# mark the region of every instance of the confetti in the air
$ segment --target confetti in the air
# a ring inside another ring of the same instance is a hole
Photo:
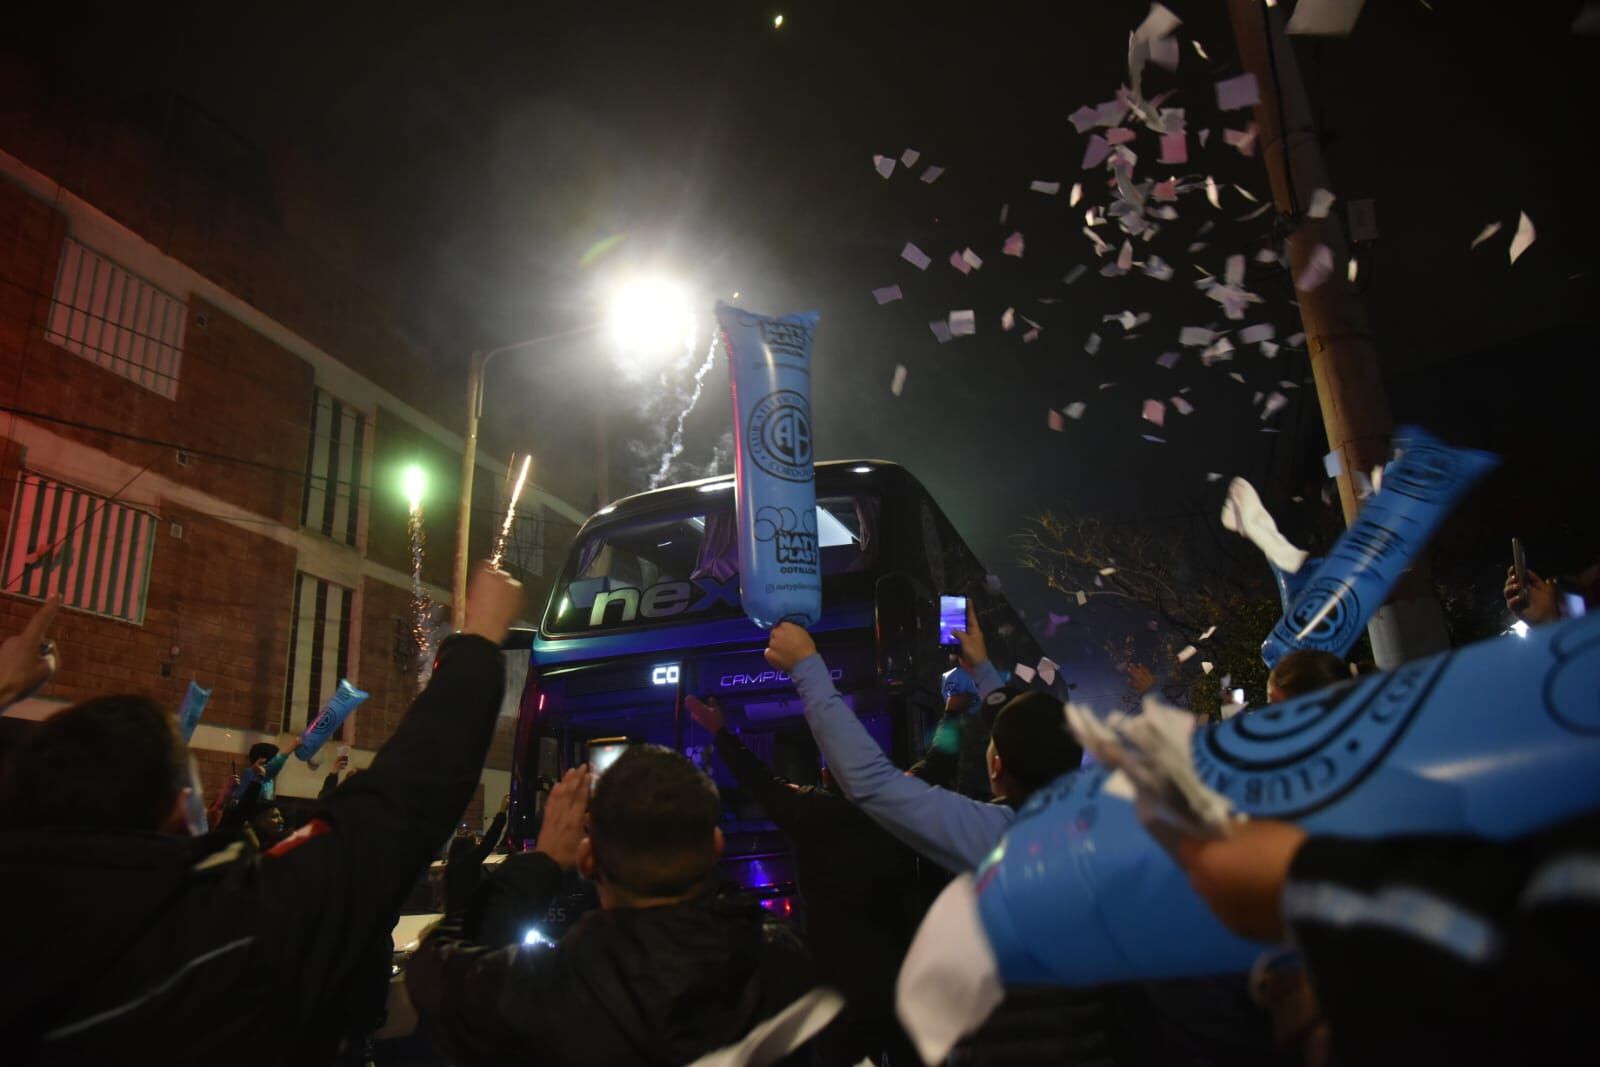
[[[1101,336],[1095,332],[1091,332],[1086,341],[1084,347],[1085,351],[1090,355],[1094,355],[1099,351],[1102,341]]]
[[[1083,193],[1082,184],[1076,181],[1071,188],[1069,196],[1069,207],[1074,207],[1079,203],[1082,198]]]
[[[1165,411],[1165,406],[1161,401],[1154,399],[1147,399],[1143,401],[1142,415],[1143,419],[1159,427],[1164,425]]]
[[[1081,590],[1076,592],[1076,603],[1080,606],[1086,605],[1088,597],[1085,591]]]
[[[1205,180],[1205,192],[1207,199],[1214,208],[1220,209],[1221,207],[1218,187],[1213,177],[1208,175]]]
[[[907,242],[901,253],[901,258],[909,263],[919,270],[926,270],[932,259],[913,243]]]
[[[1253,344],[1272,339],[1275,335],[1275,326],[1270,323],[1262,323],[1247,327],[1240,332],[1238,337],[1241,344]]]
[[[908,374],[908,370],[906,366],[897,364],[893,376],[891,384],[891,391],[894,396],[898,397],[902,394]]]
[[[1364,0],[1299,0],[1287,25],[1287,33],[1293,35],[1349,36],[1364,5]]]
[[[1036,192],[1051,196],[1058,195],[1060,188],[1060,182],[1050,181],[1035,180],[1030,183],[1030,190]]]
[[[1047,425],[1049,429],[1059,432],[1065,430],[1065,421],[1061,413],[1052,408],[1047,411]]]
[[[1108,577],[1114,575],[1117,569],[1113,566],[1099,568],[1098,573],[1100,577]]]
[[[929,323],[929,327],[939,343],[946,343],[952,339],[952,335],[948,323],[944,320],[937,320]]]
[[[873,161],[874,167],[881,177],[888,179],[891,175],[896,166],[896,162],[894,158],[881,155],[873,155]]]
[[[1157,357],[1156,361],[1157,365],[1170,370],[1178,363],[1181,358],[1181,353],[1177,352],[1167,352]]]
[[[1016,663],[1013,667],[1013,674],[1018,678],[1022,680],[1024,684],[1031,683],[1036,675],[1034,669],[1023,663]]]
[[[1190,415],[1194,410],[1193,405],[1181,396],[1174,396],[1169,399],[1172,406],[1180,415]]]
[[[907,148],[902,153],[900,157],[900,162],[902,166],[908,169],[912,167],[920,157],[920,153],[917,149]]]
[[[972,271],[973,267],[961,251],[953,251],[950,256],[949,261],[951,266],[963,274],[968,274]]]
[[[1533,224],[1525,212],[1520,214],[1517,230],[1512,240],[1509,252],[1510,263],[1514,264],[1518,259],[1534,242],[1536,238],[1536,232]]]
[[[1325,244],[1319,243],[1314,249],[1304,269],[1296,279],[1296,288],[1301,291],[1309,292],[1314,290],[1324,283],[1332,273],[1334,264],[1331,249]]]
[[[1040,660],[1037,666],[1038,675],[1048,685],[1053,685],[1057,677],[1058,665],[1047,657]]]
[[[1317,188],[1312,191],[1309,205],[1306,213],[1309,218],[1319,219],[1326,218],[1329,214],[1332,205],[1336,198],[1334,194],[1328,190],[1321,188]]]
[[[1187,662],[1191,658],[1196,655],[1198,650],[1192,645],[1187,645],[1178,652],[1176,657],[1179,663]]]
[[[1208,675],[1212,673],[1214,669],[1213,663],[1208,661],[1202,661],[1200,665],[1204,673]]]
[[[872,294],[877,303],[881,305],[902,299],[903,294],[899,285],[891,285],[872,290]]]
[[[1081,418],[1086,409],[1086,403],[1081,401],[1068,404],[1063,410],[1064,414],[1070,419],[1077,420]]]
[[[1214,635],[1218,627],[1214,625],[1208,628],[1199,636],[1198,640],[1203,641],[1207,640]]]
[[[980,268],[984,265],[982,260],[970,247],[963,250],[961,256],[970,267],[975,270]]]
[[[1015,322],[1015,313],[1013,308],[1008,307],[1003,312],[1001,318],[1001,326],[1003,331],[1009,331],[1014,328]]]
[[[1073,267],[1063,279],[1063,284],[1070,286],[1080,279],[1087,271],[1087,267],[1081,263]]]
[[[1184,131],[1178,130],[1162,136],[1160,143],[1160,155],[1159,162],[1163,164],[1183,164],[1188,161],[1187,146],[1187,136]]]
[[[1487,240],[1499,232],[1502,228],[1502,223],[1495,221],[1485,226],[1471,242],[1470,249],[1474,249]]]
[[[1263,421],[1269,418],[1288,403],[1287,398],[1281,393],[1274,391],[1266,397],[1261,417]]]
[[[1191,40],[1192,46],[1201,59],[1209,61],[1209,57],[1202,45],[1198,40]]]
[[[1165,444],[1167,443],[1165,439],[1151,434],[1141,434],[1142,439],[1148,442],[1156,444]]]
[[[1090,169],[1098,166],[1105,161],[1110,154],[1112,145],[1106,139],[1098,134],[1093,134],[1088,142],[1081,165],[1083,169]]]
[[[1179,337],[1179,344],[1186,347],[1204,347],[1209,345],[1214,341],[1216,336],[1215,332],[1206,327],[1186,326],[1181,329]]]
[[[976,325],[975,312],[971,310],[950,311],[948,323],[951,336],[964,336],[976,334]]]
[[[1356,282],[1359,271],[1359,267],[1357,259],[1352,256],[1347,263],[1347,279],[1352,285]]]
[[[1021,258],[1024,253],[1024,239],[1021,232],[1014,232],[1004,241],[1003,254]]]
[[[936,181],[942,174],[945,168],[937,165],[929,165],[920,177],[920,181],[930,184]]]
[[[1223,474],[1219,472],[1207,472],[1207,481],[1208,483],[1220,481],[1223,478]]]
[[[1258,135],[1257,125],[1253,121],[1243,130],[1224,129],[1224,142],[1236,148],[1244,157],[1253,157]]]
[[[1225,111],[1253,106],[1260,101],[1258,84],[1254,74],[1245,73],[1235,77],[1218,81],[1215,86],[1218,108]]]

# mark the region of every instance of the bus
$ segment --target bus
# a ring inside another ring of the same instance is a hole
[[[710,738],[686,715],[686,696],[717,697],[742,741],[781,775],[800,784],[817,779],[817,753],[790,678],[765,662],[766,633],[750,622],[740,606],[733,480],[726,475],[642,493],[606,506],[581,526],[536,630],[514,632],[507,647],[528,649],[529,665],[517,723],[509,830],[513,848],[532,847],[542,798],[565,769],[586,762],[599,768],[630,744],[655,743],[681,751],[715,779],[723,802],[724,870],[738,885],[781,915],[795,912],[793,867],[781,836],[714,757]],[[1043,652],[927,490],[901,465],[875,459],[822,462],[816,465],[817,526],[823,576],[823,613],[811,632],[840,692],[874,738],[900,767],[921,758],[942,708],[939,681],[954,661],[937,639],[939,595],[966,595],[976,609],[993,661],[1002,674],[1039,661]]]

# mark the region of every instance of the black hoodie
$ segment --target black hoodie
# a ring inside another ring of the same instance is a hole
[[[257,1064],[318,1062],[330,1050],[372,970],[373,945],[386,938],[402,901],[450,834],[477,782],[500,705],[505,676],[499,650],[480,638],[457,644],[370,768],[337,791],[320,817],[265,857],[233,833],[194,839],[150,833],[58,828],[0,833],[0,913],[7,923],[0,945],[0,1058],[8,1064],[69,1063]]]
[[[753,901],[730,890],[710,891],[674,906],[590,911],[558,945],[484,946],[463,940],[460,920],[447,918],[423,944],[407,968],[408,991],[421,1016],[432,1021],[460,1064],[627,1065],[681,1065],[742,1038],[754,1027],[812,988],[810,961],[795,935]],[[528,853],[509,859],[484,888],[505,891],[511,882],[529,917],[541,916],[562,882],[559,867],[542,853]]]

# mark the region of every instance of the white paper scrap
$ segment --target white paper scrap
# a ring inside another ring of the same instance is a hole
[[[1181,415],[1190,415],[1194,410],[1193,405],[1181,396],[1173,396],[1170,399],[1171,406]]]
[[[1172,369],[1181,358],[1181,353],[1175,352],[1167,352],[1157,357],[1155,362],[1160,366],[1166,369]]]
[[[1471,242],[1470,249],[1474,249],[1494,235],[1502,229],[1502,222],[1496,221],[1485,226]]]
[[[949,326],[946,320],[937,320],[929,323],[930,329],[941,344],[950,341],[952,336]]]
[[[917,162],[920,157],[920,153],[917,149],[907,148],[902,153],[900,157],[900,162],[903,167],[909,169]]]
[[[1030,190],[1036,192],[1052,196],[1058,194],[1060,189],[1060,182],[1036,180],[1030,183]]]
[[[908,370],[905,365],[896,365],[891,385],[891,391],[894,396],[898,397],[902,394],[908,374]]]
[[[1061,413],[1052,408],[1047,410],[1047,427],[1051,430],[1060,432],[1065,430],[1065,421]]]
[[[1267,396],[1260,418],[1264,421],[1288,404],[1288,399],[1280,392],[1274,391]]]
[[[1082,198],[1083,193],[1082,184],[1076,181],[1071,188],[1069,196],[1069,207],[1074,207],[1079,203]]]
[[[1326,475],[1330,478],[1337,478],[1343,470],[1342,457],[1338,451],[1332,451],[1324,456],[1323,461]]]
[[[1086,410],[1086,402],[1074,402],[1067,405],[1063,410],[1064,414],[1069,418],[1076,420],[1080,419]]]
[[[1535,227],[1525,212],[1520,214],[1518,227],[1510,246],[1509,255],[1510,261],[1513,265],[1518,259],[1534,242],[1536,238]]]
[[[1332,273],[1334,264],[1331,249],[1325,244],[1319,243],[1314,249],[1304,268],[1296,279],[1296,289],[1305,292],[1313,291],[1325,282]]]
[[[920,180],[925,183],[931,184],[937,180],[942,174],[945,168],[937,165],[931,165],[923,171]]]
[[[1143,401],[1142,415],[1143,419],[1157,426],[1164,426],[1165,406],[1161,401],[1154,399],[1147,399]]]
[[[1084,275],[1087,271],[1087,267],[1081,263],[1073,267],[1063,279],[1063,285],[1072,285]]]
[[[1101,336],[1095,332],[1091,332],[1086,341],[1084,347],[1087,354],[1094,355],[1098,352],[1102,342]]]
[[[979,269],[983,266],[983,260],[969,247],[962,251],[961,256],[968,266],[974,270]]]
[[[1021,258],[1024,254],[1024,238],[1022,232],[1013,232],[1005,241],[1003,247],[1003,254]]]
[[[1214,625],[1205,630],[1199,637],[1197,640],[1202,641],[1207,640],[1214,635],[1218,627]]]
[[[1262,323],[1250,326],[1240,331],[1238,337],[1240,344],[1253,344],[1272,339],[1275,335],[1275,326],[1271,323]]]
[[[896,1013],[925,1063],[943,1063],[959,1039],[977,1030],[1005,998],[997,962],[979,916],[973,875],[965,872],[951,881],[928,910],[908,951],[896,983]]]
[[[1279,531],[1270,513],[1266,510],[1253,486],[1245,479],[1236,477],[1231,482],[1221,515],[1222,525],[1230,531],[1240,534],[1257,546],[1274,566],[1288,573],[1297,573],[1309,554],[1289,543]]]
[[[1003,331],[1009,331],[1014,328],[1015,322],[1015,313],[1013,308],[1008,307],[1002,314],[1001,319],[1001,326]]]
[[[920,270],[925,270],[931,262],[931,258],[913,243],[906,242],[900,257]]]
[[[1335,200],[1335,194],[1323,188],[1316,188],[1312,190],[1309,204],[1306,213],[1309,218],[1319,219],[1326,218],[1329,214],[1332,205]]]
[[[1364,0],[1299,0],[1287,25],[1287,33],[1293,35],[1349,36],[1363,7]]]
[[[1037,669],[1039,677],[1048,685],[1053,685],[1056,681],[1059,665],[1047,657],[1042,657],[1038,664]]]
[[[1216,337],[1215,332],[1205,327],[1187,326],[1180,329],[1179,344],[1186,347],[1202,347],[1210,345]]]
[[[1225,111],[1249,107],[1258,103],[1260,99],[1258,86],[1255,74],[1245,73],[1234,77],[1217,81],[1215,86],[1218,108]]]
[[[819,986],[797,999],[782,1011],[758,1024],[738,1043],[713,1051],[692,1062],[688,1067],[769,1067],[786,1059],[833,1021],[846,1004],[843,996],[831,988]]]
[[[1031,683],[1036,675],[1033,668],[1025,664],[1018,663],[1013,665],[1013,672],[1014,676],[1021,679],[1025,684]]]
[[[1197,654],[1197,650],[1194,645],[1187,645],[1178,652],[1176,657],[1179,663],[1183,663]]]
[[[1085,591],[1080,590],[1076,592],[1076,602],[1078,606],[1083,606],[1087,604],[1088,597]]]
[[[1208,175],[1205,180],[1205,192],[1208,200],[1214,208],[1220,209],[1219,190],[1214,178]]]
[[[881,155],[873,155],[873,161],[875,170],[879,173],[881,177],[888,179],[891,175],[896,166],[896,162],[894,158]]]
[[[949,329],[952,336],[965,336],[975,334],[976,330],[975,312],[971,310],[958,310],[950,312],[948,319]]]
[[[879,305],[884,304],[902,299],[903,294],[899,285],[892,285],[872,290],[872,295]]]

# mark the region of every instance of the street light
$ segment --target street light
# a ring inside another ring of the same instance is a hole
[[[620,353],[634,368],[644,365],[694,341],[694,320],[687,288],[664,279],[641,277],[626,281],[610,294],[603,319],[579,327],[472,354],[469,366],[468,406],[464,444],[452,591],[453,610],[458,627],[462,617],[467,583],[471,506],[479,424],[483,403],[485,370],[490,361],[501,354],[538,347],[548,342],[592,333],[604,328]],[[606,505],[609,494],[605,442],[604,407],[597,407],[597,422],[599,506]]]

